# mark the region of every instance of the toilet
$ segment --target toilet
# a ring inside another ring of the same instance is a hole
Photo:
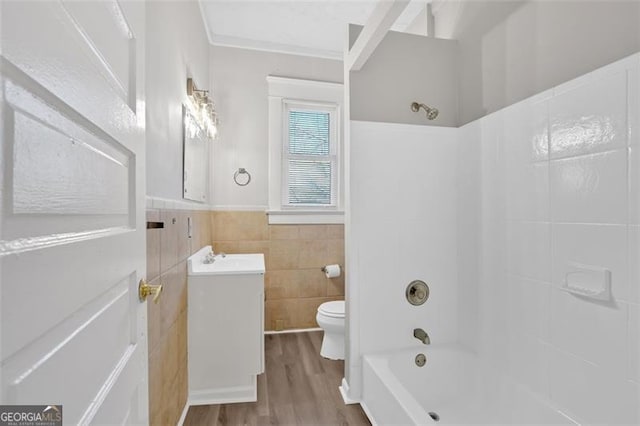
[[[322,304],[318,307],[316,319],[319,326],[323,329],[324,333],[320,354],[326,358],[334,360],[344,360],[345,332],[345,301],[330,301]]]

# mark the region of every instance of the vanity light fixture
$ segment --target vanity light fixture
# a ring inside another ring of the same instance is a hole
[[[192,78],[187,78],[187,93],[190,103],[189,108],[192,116],[199,128],[203,130],[210,139],[215,139],[217,134],[218,120],[216,111],[212,100],[209,95],[209,91],[198,89],[195,84]]]

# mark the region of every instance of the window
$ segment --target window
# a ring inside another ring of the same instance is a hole
[[[341,126],[342,84],[275,77],[267,77],[269,91],[269,223],[343,223],[342,199]]]
[[[286,130],[283,143],[282,207],[336,207],[337,157],[336,107],[331,105],[313,107],[309,105],[305,105],[286,102]]]

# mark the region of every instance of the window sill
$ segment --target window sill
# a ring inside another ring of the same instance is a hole
[[[339,211],[333,210],[329,211],[307,210],[267,210],[268,224],[344,224],[344,211]]]

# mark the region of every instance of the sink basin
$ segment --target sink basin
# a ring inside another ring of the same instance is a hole
[[[204,259],[211,250],[211,246],[206,246],[200,250],[189,258],[188,263],[188,275],[224,275],[247,274],[265,274],[264,254],[229,254],[224,257],[217,256],[215,262],[209,264],[204,263]]]

